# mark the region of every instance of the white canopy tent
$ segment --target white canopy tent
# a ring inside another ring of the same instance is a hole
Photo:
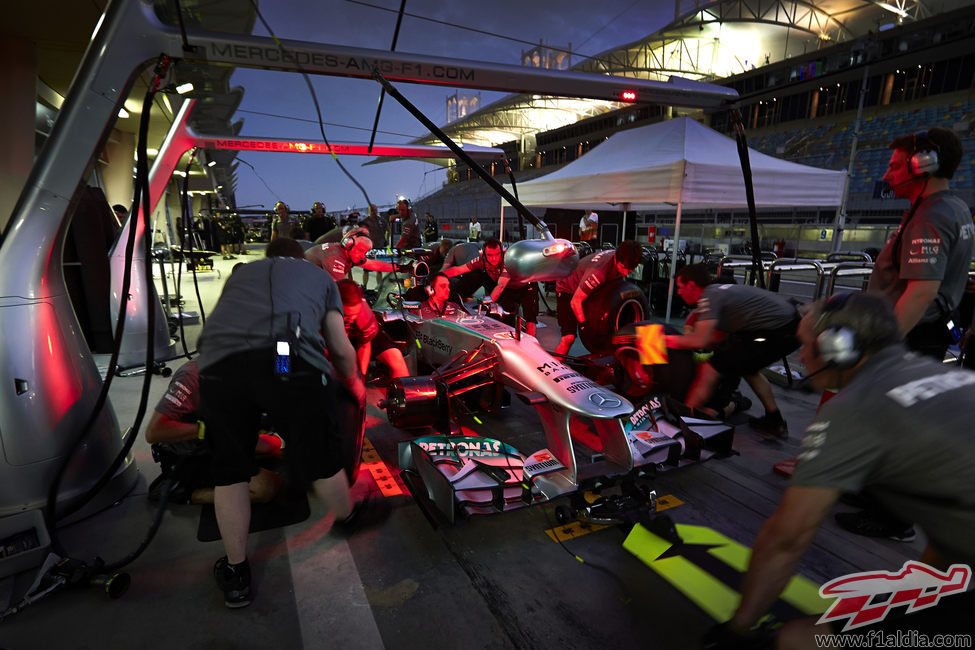
[[[579,159],[548,175],[518,185],[518,198],[524,205],[599,210],[624,210],[624,230],[626,211],[676,207],[675,243],[667,311],[669,319],[682,207],[693,209],[747,207],[746,193],[736,141],[689,118],[680,118],[617,133]],[[845,171],[834,171],[788,162],[748,149],[756,207],[839,206],[844,192]]]

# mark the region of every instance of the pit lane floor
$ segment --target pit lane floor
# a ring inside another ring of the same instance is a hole
[[[219,542],[201,543],[195,539],[200,506],[170,506],[159,532],[146,552],[126,569],[132,576],[132,586],[123,598],[112,602],[93,589],[69,589],[53,594],[0,623],[0,647],[5,650],[111,648],[269,648],[690,648],[714,620],[622,547],[624,532],[614,527],[563,540],[562,548],[544,532],[554,527],[568,538],[569,530],[556,526],[554,508],[565,500],[498,515],[475,517],[448,527],[433,528],[408,494],[391,497],[392,514],[386,524],[344,540],[330,533],[332,519],[313,498],[311,516],[303,523],[250,535],[250,554],[254,575],[255,601],[245,610],[227,610],[210,574],[213,561],[223,553]],[[745,414],[735,416],[737,456],[693,465],[660,474],[653,485],[659,495],[669,495],[683,503],[666,511],[676,522],[706,526],[748,546],[765,518],[772,513],[788,481],[772,472],[774,462],[795,456],[803,429],[813,416],[819,395],[775,387],[776,397],[791,428],[788,441],[766,441],[748,427]],[[144,536],[155,507],[146,500],[146,487],[159,473],[140,434],[133,453],[141,475],[136,487],[114,506],[59,531],[72,556],[90,561],[96,555],[112,561],[131,551]],[[855,571],[899,568],[905,559],[918,557],[925,543],[921,536],[910,545],[855,536],[838,529],[829,517],[800,565],[800,573],[818,583]],[[479,432],[510,442],[525,454],[545,445],[534,411],[514,400],[511,408],[483,417]],[[384,462],[394,471],[396,443],[410,436],[390,426],[376,404],[383,394],[370,387],[366,435]],[[123,429],[134,420],[142,377],[115,377],[111,400]],[[235,261],[214,260],[222,275],[200,274],[201,296],[209,310],[231,268]],[[34,576],[29,571],[0,582],[0,606],[22,594]],[[549,350],[559,337],[554,319],[545,316],[538,338]],[[376,493],[375,480],[363,471],[353,491],[360,495]],[[153,376],[149,403],[151,409],[165,390],[169,379]],[[191,282],[183,275],[186,309],[197,310]],[[193,349],[199,325],[186,328]]]

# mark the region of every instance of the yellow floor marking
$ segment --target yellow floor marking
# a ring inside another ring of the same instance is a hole
[[[373,445],[368,439],[364,439],[362,448],[360,470],[368,471],[372,476],[384,497],[390,497],[404,494],[404,488],[399,479],[398,475],[393,474],[382,460]]]
[[[563,526],[559,526],[545,531],[548,536],[555,542],[564,541],[598,531],[608,527],[608,526],[596,524],[585,524],[579,521],[573,521]]]
[[[664,495],[657,498],[657,512],[676,507],[684,504],[684,502],[671,495]]]
[[[673,546],[670,542],[659,537],[638,524],[632,530],[623,544],[625,548],[659,574],[717,621],[727,620],[734,612],[740,600],[740,594],[720,580],[692,562],[687,558],[679,555],[663,558],[659,557]],[[751,549],[707,527],[677,524],[677,531],[684,543],[711,546],[706,552],[738,572],[746,572]],[[780,598],[806,614],[822,613],[829,603],[818,595],[819,585],[804,577],[795,574]]]

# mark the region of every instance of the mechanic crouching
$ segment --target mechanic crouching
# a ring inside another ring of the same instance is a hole
[[[666,346],[673,349],[707,349],[715,352],[709,361],[700,363],[686,402],[689,407],[700,408],[707,404],[720,378],[729,379],[732,385],[737,384],[737,377],[744,377],[765,408],[766,414],[760,418],[750,418],[749,423],[756,432],[783,439],[788,437],[788,428],[776,404],[770,383],[761,373],[762,369],[799,348],[796,334],[799,318],[795,305],[784,297],[757,287],[733,284],[712,284],[708,269],[702,264],[684,266],[674,277],[678,294],[688,305],[696,305],[697,316],[692,332],[665,336]]]
[[[642,253],[642,248],[635,240],[622,241],[615,251],[603,251],[587,256],[581,260],[571,274],[558,280],[556,284],[557,298],[557,316],[562,338],[554,350],[555,354],[564,355],[568,354],[579,328],[585,326],[586,320],[584,303],[600,286],[613,279],[626,277],[639,263]]]
[[[246,554],[251,511],[247,482],[257,471],[254,454],[262,413],[266,411],[287,443],[287,460],[296,478],[311,486],[336,517],[333,529],[346,534],[388,515],[388,506],[374,500],[353,505],[344,466],[342,429],[336,418],[339,383],[362,405],[366,390],[357,369],[355,352],[345,332],[340,297],[333,278],[305,260],[299,243],[279,236],[266,250],[267,258],[244,265],[229,277],[217,304],[204,325],[199,344],[201,406],[213,459],[215,513],[226,555],[215,562],[214,575],[229,608],[245,607],[252,601],[250,568]]]
[[[463,298],[473,294],[478,287],[483,287],[490,302],[496,302],[506,311],[517,315],[521,308],[527,333],[532,336],[536,335],[539,301],[537,283],[531,282],[526,283],[514,281],[504,265],[504,251],[500,241],[493,238],[486,241],[479,256],[463,265],[448,268],[444,272],[448,277],[463,276],[457,284],[457,294]]]

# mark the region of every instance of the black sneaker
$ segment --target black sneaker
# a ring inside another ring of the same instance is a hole
[[[749,410],[752,405],[752,401],[748,398],[744,396],[738,391],[734,391],[732,394],[731,401],[734,405],[734,409],[732,413],[733,414],[741,413]]]
[[[845,530],[862,536],[887,538],[895,541],[908,543],[916,540],[916,532],[913,526],[881,514],[865,510],[860,512],[852,513],[835,513],[835,519],[838,525]]]
[[[252,601],[250,588],[251,574],[248,560],[239,564],[233,565],[229,564],[226,555],[216,561],[213,572],[218,585],[223,591],[225,596],[225,605],[229,608],[240,608],[248,606]]]
[[[772,413],[767,413],[761,417],[749,417],[749,424],[755,431],[761,434],[784,440],[788,438],[788,429],[787,424],[782,417],[780,413],[777,411]]]
[[[388,518],[391,512],[391,507],[388,501],[382,497],[373,497],[356,503],[351,514],[343,520],[337,520],[332,527],[332,531],[341,536],[350,536],[364,529],[380,525]]]

